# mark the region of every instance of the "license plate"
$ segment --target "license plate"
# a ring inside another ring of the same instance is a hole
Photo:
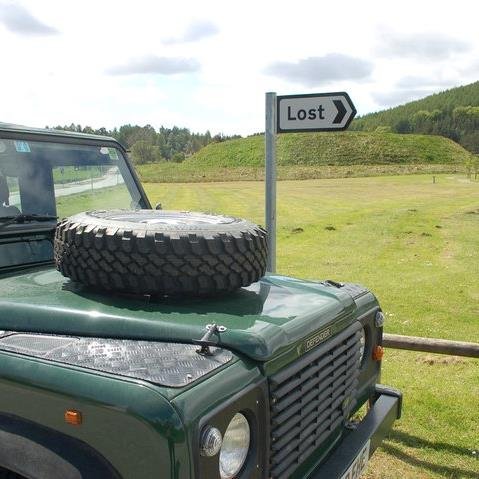
[[[341,477],[341,479],[358,479],[365,470],[368,462],[369,457],[370,445],[370,441],[368,440],[354,460],[350,467],[348,469]]]

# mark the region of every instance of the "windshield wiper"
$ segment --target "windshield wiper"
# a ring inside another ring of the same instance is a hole
[[[0,229],[10,224],[16,223],[19,224],[27,222],[35,221],[42,222],[46,221],[57,220],[59,217],[52,215],[30,214],[17,214],[19,215],[4,216],[0,217]]]

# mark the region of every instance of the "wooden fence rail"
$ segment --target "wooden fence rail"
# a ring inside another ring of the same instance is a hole
[[[384,333],[383,336],[383,346],[393,348],[434,353],[479,358],[479,343],[454,341],[448,340],[390,334]]]

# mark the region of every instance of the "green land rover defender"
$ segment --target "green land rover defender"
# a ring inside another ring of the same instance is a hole
[[[362,474],[369,458],[401,413],[401,393],[379,384],[384,317],[375,295],[360,285],[330,281],[307,281],[266,273],[266,231],[246,221],[226,216],[152,209],[122,146],[112,138],[0,124],[0,478],[59,479],[147,479],[176,478],[233,479],[268,478],[355,479]]]

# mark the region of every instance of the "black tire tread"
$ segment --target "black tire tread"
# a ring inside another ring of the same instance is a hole
[[[54,253],[57,269],[65,276],[84,284],[105,290],[154,295],[207,295],[229,292],[248,285],[260,279],[265,274],[267,254],[266,230],[251,224],[246,228],[229,233],[185,234],[178,232],[153,232],[131,228],[114,228],[76,222],[67,218],[59,223],[55,235]]]

